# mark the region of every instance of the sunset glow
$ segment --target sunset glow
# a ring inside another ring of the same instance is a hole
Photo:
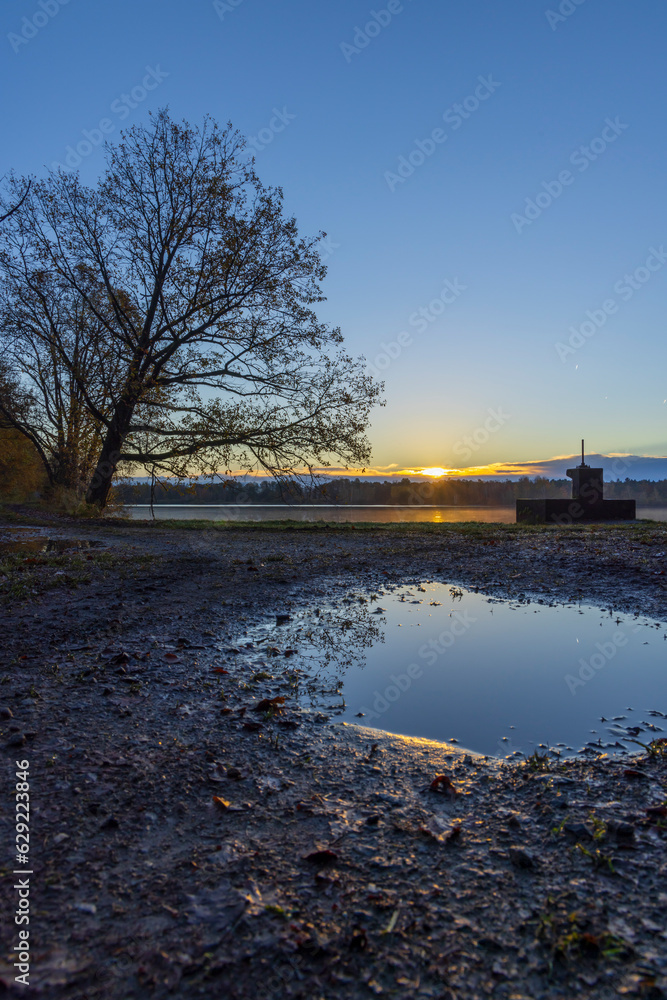
[[[418,474],[421,475],[437,478],[447,475],[450,470],[444,469],[440,467],[435,467],[431,468],[426,468],[419,471]]]

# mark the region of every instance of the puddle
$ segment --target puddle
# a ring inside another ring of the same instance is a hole
[[[313,607],[292,616],[291,622],[250,630],[244,643],[254,640],[255,646],[244,650],[255,662],[252,667],[278,676],[277,665],[290,671],[300,702],[345,721],[407,735],[454,742],[478,752],[501,757],[547,751],[564,754],[638,750],[632,738],[646,743],[666,735],[667,627],[638,615],[610,613],[598,607],[508,601],[441,584],[427,583],[382,593],[374,601],[360,594],[333,608]],[[272,659],[271,649],[280,650],[282,660]]]
[[[104,548],[105,542],[94,540],[64,539],[52,539],[31,536],[29,537],[14,537],[10,540],[0,540],[0,555],[17,554],[33,555],[46,554],[57,554],[75,550],[84,550]]]

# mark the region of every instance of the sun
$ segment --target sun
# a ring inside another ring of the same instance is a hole
[[[434,467],[432,468],[427,468],[420,470],[420,474],[425,476],[436,477],[441,477],[447,475],[448,470],[444,469],[440,467]]]

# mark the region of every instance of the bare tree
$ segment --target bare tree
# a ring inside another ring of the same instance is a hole
[[[65,283],[48,271],[30,271],[18,252],[13,258],[0,257],[0,268],[4,279],[0,285],[0,377],[0,414],[5,425],[15,428],[31,442],[41,459],[51,487],[62,486],[80,498],[84,495],[103,443],[104,416],[111,413],[114,384],[119,379],[120,358],[115,344],[105,339],[105,332],[85,302]],[[95,301],[98,312],[104,312],[106,292],[89,278],[88,295]]]
[[[84,375],[68,367],[100,426],[102,442],[87,492],[88,500],[104,507],[119,462],[164,470],[186,463],[191,472],[213,471],[234,464],[282,475],[332,461],[365,465],[371,453],[364,429],[381,389],[365,372],[364,358],[353,359],[341,350],[342,333],[319,322],[312,307],[322,300],[319,283],[327,272],[318,255],[318,239],[300,239],[295,220],[283,214],[282,191],[261,185],[239,134],[206,118],[200,127],[174,123],[163,110],[148,125],[130,129],[117,147],[108,147],[108,170],[96,190],[84,187],[76,176],[61,172],[34,186],[4,235],[5,262],[21,257],[56,274],[81,301],[120,366],[110,385],[110,408],[95,407]],[[103,308],[96,288],[105,289]]]

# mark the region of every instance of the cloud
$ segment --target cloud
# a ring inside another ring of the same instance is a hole
[[[322,481],[339,478],[379,481],[398,482],[402,479],[420,477],[424,480],[437,481],[447,479],[480,479],[487,480],[544,477],[551,479],[566,479],[566,470],[580,464],[581,455],[558,455],[547,459],[519,462],[499,462],[486,465],[455,469],[447,468],[444,476],[423,475],[425,467],[402,469],[395,463],[363,469],[348,469],[332,466],[312,469],[313,476]],[[627,478],[635,480],[667,480],[667,456],[642,456],[627,454],[611,453],[606,455],[586,454],[586,463],[591,466],[603,468],[605,481],[623,480]],[[245,481],[260,481],[272,479],[264,472],[246,473],[238,469],[229,473],[219,473],[219,479],[238,478]],[[132,477],[131,482],[150,482],[150,477]],[[300,475],[307,476],[307,470],[302,469]]]
[[[593,467],[603,467],[606,481],[630,479],[639,480],[645,479],[656,480],[667,478],[667,456],[642,456],[627,454],[612,453],[607,455],[593,454],[586,454],[586,464]],[[540,476],[557,479],[566,479],[566,470],[580,464],[581,456],[577,455],[557,456],[547,459],[524,462],[514,462],[496,463],[474,471],[485,478],[515,478],[523,476],[533,477]],[[473,470],[462,470],[458,475],[465,474],[470,475]]]
[[[334,468],[316,470],[317,474],[325,478],[343,477],[376,480],[398,481],[404,477],[411,478],[419,476],[430,480],[459,478],[492,480],[497,479],[516,479],[526,476],[532,478],[539,476],[551,479],[566,479],[566,470],[580,464],[581,455],[556,455],[550,458],[516,462],[498,462],[485,465],[454,469],[446,467],[444,476],[436,477],[424,473],[425,466],[401,469],[395,464],[363,470],[349,470]],[[627,478],[638,480],[646,479],[653,480],[667,479],[667,456],[646,456],[617,453],[603,454],[586,454],[586,465],[603,468],[606,481],[623,480]],[[435,464],[427,468],[436,468]]]

